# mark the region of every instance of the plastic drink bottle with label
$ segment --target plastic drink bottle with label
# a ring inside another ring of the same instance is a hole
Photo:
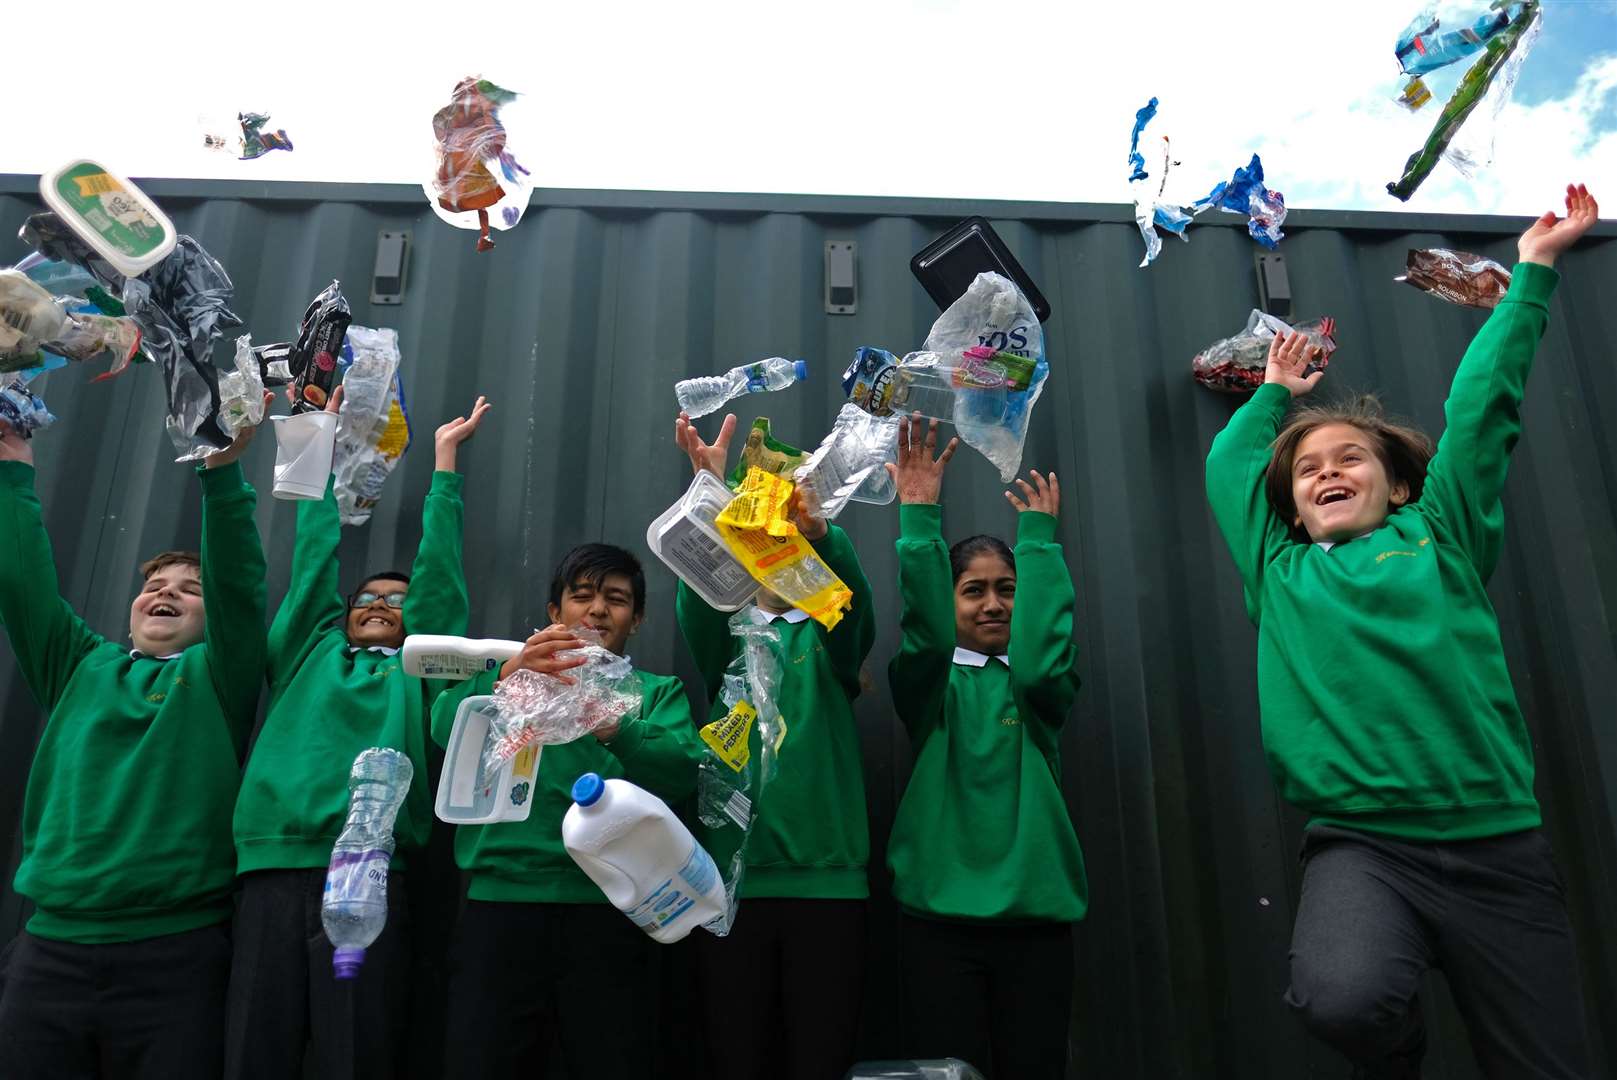
[[[409,675],[424,678],[451,680],[463,680],[500,667],[504,662],[522,651],[524,642],[501,639],[472,639],[453,635],[411,634],[406,637],[400,653],[402,669]]]
[[[409,758],[395,749],[373,748],[361,752],[353,763],[350,776],[351,803],[346,824],[334,846],[325,885],[322,904],[322,922],[327,936],[334,947],[333,966],[336,979],[356,978],[367,947],[374,942],[385,926],[387,914],[387,874],[394,845],[393,826],[414,774]]]
[[[683,939],[694,928],[723,915],[727,909],[725,889],[713,859],[662,800],[627,781],[585,773],[572,786],[574,805],[567,810],[562,826],[562,839],[569,854],[615,905],[658,942],[670,943]]]
[[[748,393],[782,390],[807,377],[807,363],[802,360],[794,361],[779,357],[773,357],[760,362],[736,367],[722,375],[691,378],[676,383],[675,390],[680,409],[691,418],[701,417],[719,409],[732,399]]]

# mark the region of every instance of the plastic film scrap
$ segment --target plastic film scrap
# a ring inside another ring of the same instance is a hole
[[[519,95],[488,80],[469,77],[456,84],[449,103],[432,116],[437,159],[435,171],[422,185],[439,217],[458,228],[478,229],[477,251],[489,251],[495,246],[489,228],[507,230],[517,225],[528,204],[531,187],[530,171],[517,160],[508,144],[505,110],[519,100]]]
[[[343,525],[359,525],[368,520],[381,495],[383,485],[411,443],[412,431],[399,373],[401,358],[396,331],[387,328],[377,329],[349,325],[344,353],[351,358],[343,377],[344,397],[335,437],[334,491]]]
[[[570,742],[615,723],[636,723],[642,700],[641,684],[629,660],[602,647],[599,633],[584,626],[570,628],[573,635],[585,643],[584,648],[557,656],[583,655],[587,663],[564,673],[571,682],[522,667],[498,683],[493,696],[498,715],[491,723],[483,760],[485,774],[492,775],[521,750],[532,745],[558,745]]]

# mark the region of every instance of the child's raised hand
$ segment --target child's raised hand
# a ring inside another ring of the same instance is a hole
[[[819,514],[820,506],[814,494],[797,487],[792,494],[788,509],[789,518],[803,536],[813,542],[823,539],[828,533],[829,525]]]
[[[1289,334],[1277,333],[1269,349],[1264,383],[1279,383],[1285,385],[1294,398],[1312,390],[1322,377],[1329,359],[1318,346],[1313,345],[1304,333]],[[1319,369],[1307,375],[1308,366],[1317,362]]]
[[[439,427],[435,433],[435,467],[437,471],[456,472],[459,445],[473,436],[487,411],[493,406],[481,394],[476,400],[469,416],[459,416]]]
[[[1534,222],[1518,240],[1519,261],[1552,266],[1558,256],[1572,246],[1598,219],[1598,204],[1584,185],[1567,185],[1565,200],[1567,217],[1559,220],[1554,211],[1547,212]]]
[[[1056,475],[1052,472],[1046,477],[1041,476],[1037,471],[1031,470],[1029,474],[1033,481],[1032,485],[1020,479],[1015,481],[1023,494],[1025,502],[1009,490],[1005,492],[1007,499],[1018,513],[1032,511],[1045,513],[1053,517],[1059,517],[1060,492]]]
[[[723,479],[728,453],[728,448],[736,426],[736,416],[728,413],[723,420],[719,434],[711,445],[703,441],[695,425],[685,412],[681,412],[676,420],[675,429],[676,444],[688,454],[693,470],[693,475],[699,475],[704,469]]]
[[[35,462],[31,442],[13,429],[8,423],[0,421],[0,461],[18,461],[31,465]]]
[[[558,654],[582,649],[585,643],[576,637],[568,627],[558,623],[535,632],[526,640],[520,653],[508,659],[500,669],[499,678],[505,679],[522,667],[553,677],[571,686],[576,680],[560,673],[587,663],[587,658],[581,655],[563,656]]]
[[[886,469],[895,479],[900,502],[904,504],[936,504],[939,500],[943,472],[959,444],[959,438],[952,438],[941,453],[934,459],[937,441],[938,421],[934,419],[929,422],[923,442],[921,435],[921,417],[918,412],[899,422],[897,464],[887,464]]]
[[[259,425],[246,425],[240,429],[229,446],[208,455],[204,459],[204,466],[208,469],[219,468],[237,461],[255,435]],[[271,391],[266,390],[263,394],[262,407],[262,415],[267,418],[274,396]]]

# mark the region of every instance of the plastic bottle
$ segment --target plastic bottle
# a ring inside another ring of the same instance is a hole
[[[524,642],[492,638],[474,639],[450,635],[412,634],[406,637],[401,652],[401,666],[406,674],[423,678],[454,680],[463,680],[499,667],[508,659],[519,654],[524,646]]]
[[[390,857],[394,849],[393,826],[414,774],[410,759],[395,749],[370,748],[357,755],[350,773],[351,802],[347,821],[333,849],[322,900],[322,924],[335,950],[333,958],[334,976],[339,979],[356,978],[366,949],[379,936],[387,920],[387,879]]]
[[[573,806],[568,809],[561,828],[566,850],[613,904],[657,941],[668,944],[682,939],[694,928],[723,915],[727,909],[724,887],[713,859],[662,800],[628,782],[586,772],[572,786]]]
[[[843,377],[843,386],[851,401],[873,416],[919,414],[948,423],[975,418],[993,423],[1005,410],[1006,386],[980,383],[975,377],[979,365],[968,366],[963,356],[952,361],[937,352],[913,352],[900,360],[888,351],[872,347],[860,347]]]
[[[773,357],[757,363],[739,366],[720,376],[706,376],[683,380],[676,384],[675,390],[680,408],[691,418],[701,417],[719,409],[732,399],[748,393],[782,390],[807,378],[807,361]]]

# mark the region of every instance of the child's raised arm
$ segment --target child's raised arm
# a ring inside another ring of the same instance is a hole
[[[1242,577],[1249,617],[1255,622],[1259,616],[1264,568],[1292,542],[1287,524],[1275,514],[1265,495],[1265,473],[1271,457],[1271,447],[1293,397],[1309,393],[1323,377],[1325,360],[1301,333],[1288,336],[1278,335],[1271,341],[1264,385],[1236,411],[1224,429],[1215,437],[1206,462],[1206,491],[1216,521]],[[1307,373],[1316,362],[1321,369]]]
[[[296,527],[289,585],[273,619],[268,635],[267,672],[272,693],[278,692],[283,682],[296,673],[318,630],[345,616],[345,603],[339,589],[338,549],[340,541],[340,514],[333,491],[333,477],[329,477],[322,500],[301,500],[296,511]],[[339,384],[332,392],[323,411],[339,413],[345,389]],[[293,398],[290,386],[286,396]]]
[[[1015,551],[1017,579],[1016,603],[1012,611],[1010,666],[1013,685],[1041,720],[1055,729],[1061,726],[1078,692],[1077,650],[1073,639],[1075,596],[1071,576],[1056,538],[1059,515],[1060,487],[1054,472],[1045,477],[1031,471],[1032,483],[1017,479],[1026,502],[1007,490],[1006,497],[1019,514]]]
[[[896,481],[900,503],[901,534],[897,544],[902,612],[900,649],[889,664],[889,677],[896,708],[913,738],[942,716],[942,699],[948,683],[956,642],[953,587],[948,548],[941,530],[940,496],[942,475],[960,442],[953,438],[936,458],[937,421],[931,420],[922,443],[919,414],[900,421],[898,440],[898,464],[886,466]]]
[[[1551,211],[1534,222],[1518,241],[1519,258],[1508,293],[1473,340],[1457,370],[1445,408],[1446,426],[1430,465],[1419,504],[1436,527],[1465,550],[1485,581],[1495,566],[1504,521],[1500,502],[1510,455],[1521,432],[1520,405],[1536,347],[1548,323],[1548,301],[1560,277],[1553,269],[1555,259],[1588,231],[1598,217],[1598,204],[1583,185],[1568,185],[1565,198],[1567,217],[1561,220]]]
[[[457,470],[459,446],[473,436],[492,405],[479,395],[468,416],[458,416],[439,427],[435,434],[435,471],[423,507],[423,533],[412,569],[402,615],[406,633],[465,634],[469,617],[469,602],[463,564],[463,533],[464,507],[461,496],[462,477]]]

